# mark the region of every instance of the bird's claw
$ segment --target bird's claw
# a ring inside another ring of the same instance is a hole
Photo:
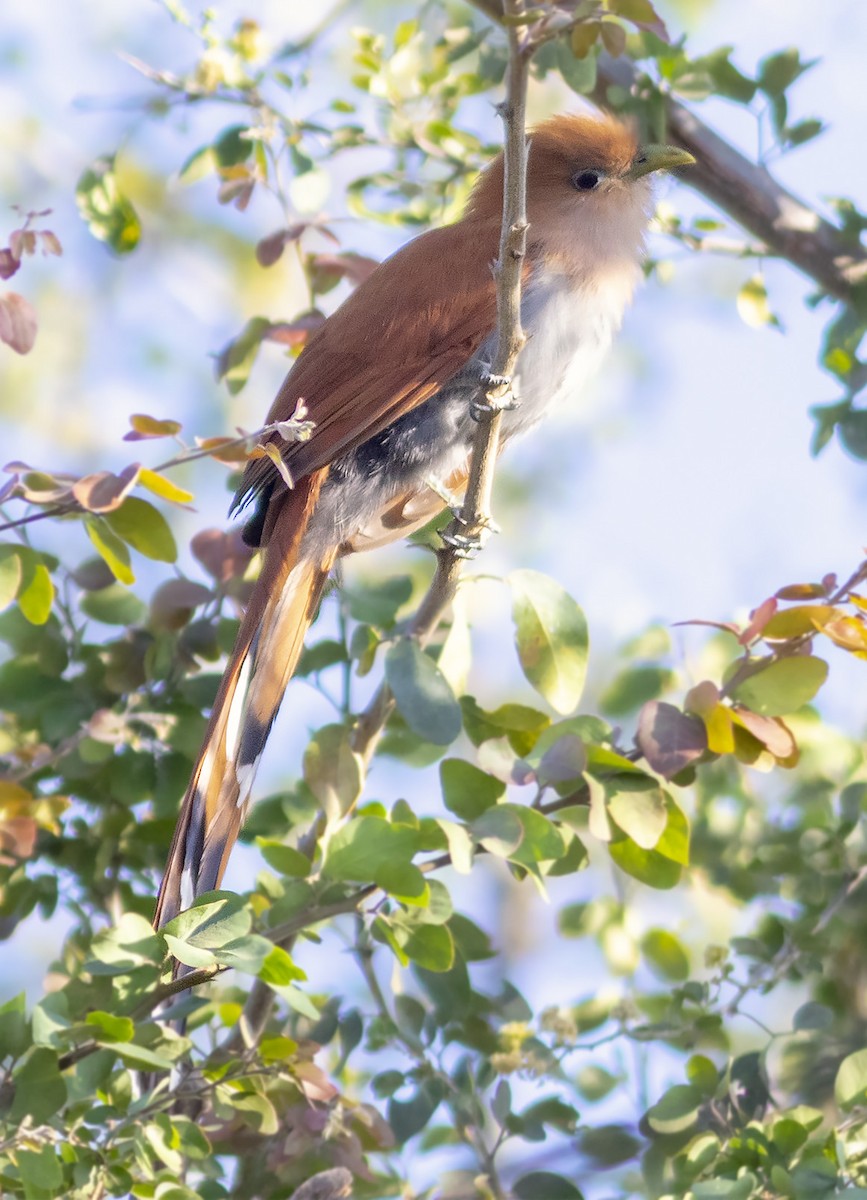
[[[442,531],[440,537],[444,545],[455,553],[458,558],[469,559],[482,549],[488,535],[501,532],[500,526],[490,516],[483,516],[476,519],[473,530],[465,533]],[[463,525],[468,524],[460,511],[454,511],[455,521]]]
[[[454,553],[456,557],[467,560],[472,558],[482,549],[483,539],[480,532],[472,534],[454,534],[444,531],[439,534],[443,545]]]
[[[512,378],[483,371],[480,380],[481,385],[485,392],[484,398],[474,397],[470,404],[470,414],[473,420],[477,422],[489,418],[498,412],[507,411],[513,411],[520,405],[512,389]],[[494,400],[490,399],[490,394],[498,389],[504,392],[502,397]]]

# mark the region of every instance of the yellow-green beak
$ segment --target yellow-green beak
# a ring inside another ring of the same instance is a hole
[[[649,144],[640,149],[635,159],[626,174],[628,179],[636,179],[659,170],[669,170],[676,167],[685,166],[695,163],[695,159],[690,153],[677,147],[667,145]]]

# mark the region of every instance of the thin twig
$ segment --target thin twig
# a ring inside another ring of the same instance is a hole
[[[518,26],[509,28],[510,55],[504,103],[498,107],[505,127],[504,152],[504,204],[498,260],[494,267],[497,290],[497,344],[472,447],[470,472],[461,514],[446,533],[467,538],[479,537],[490,528],[493,475],[498,452],[503,408],[511,394],[511,380],[521,350],[526,340],[521,323],[520,305],[523,264],[526,251],[526,98],[530,55],[520,52]],[[447,544],[438,553],[437,568],[428,591],[408,629],[407,634],[424,646],[434,633],[458,589],[464,561],[456,547]],[[382,685],[358,720],[353,735],[353,748],[367,764],[395,704],[386,685]],[[519,17],[524,11],[523,0],[505,0],[509,12]]]

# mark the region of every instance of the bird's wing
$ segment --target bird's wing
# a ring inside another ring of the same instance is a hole
[[[299,479],[332,463],[338,456],[358,446],[436,393],[465,365],[496,325],[496,290],[490,267],[498,248],[499,221],[475,220],[432,231],[414,240],[377,268],[313,337],[286,378],[269,412],[268,423],[289,419],[302,400],[315,427],[307,442],[286,443],[275,434],[271,435],[294,477]],[[249,463],[236,499],[236,508],[257,497],[277,476],[272,461],[262,457]]]

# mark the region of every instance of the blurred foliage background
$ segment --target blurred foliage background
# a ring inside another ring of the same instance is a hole
[[[3,478],[0,844],[2,1189],[12,1196],[270,1196],[824,1196],[865,1194],[864,807],[863,429],[860,300],[845,307],[687,187],[663,187],[645,285],[616,350],[590,394],[509,455],[497,476],[496,514],[504,530],[474,567],[429,662],[430,689],[406,687],[365,781],[349,732],[389,664],[400,687],[400,631],[430,580],[432,539],[352,563],[325,605],[271,741],[254,814],[226,881],[230,892],[178,919],[170,948],[204,976],[233,969],[181,1001],[188,1037],[154,1021],[167,944],[148,929],[155,890],[177,808],[254,567],[223,523],[233,476],[293,353],[367,270],[419,228],[456,217],[475,172],[497,148],[505,40],[482,7],[348,2],[319,13],[264,2],[203,12],[169,3],[114,6],[94,1],[73,13],[37,1],[4,25],[0,175],[0,416],[9,466]],[[537,52],[529,104],[533,119],[598,98],[597,54],[637,62],[638,87],[604,94],[658,131],[672,95],[859,244],[865,12],[841,2],[817,24],[813,3],[564,3],[563,33]],[[541,620],[558,682],[520,664]],[[304,838],[321,808],[332,816],[319,848]],[[169,1091],[169,1067],[190,1060],[179,1091]]]

